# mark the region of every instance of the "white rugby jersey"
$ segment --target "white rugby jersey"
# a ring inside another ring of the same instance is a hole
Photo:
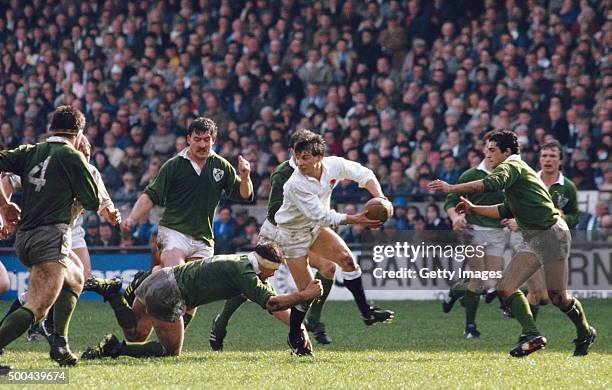
[[[330,208],[330,200],[333,189],[342,180],[346,179],[356,181],[362,189],[367,182],[375,178],[374,173],[369,169],[355,162],[339,157],[331,156],[322,158],[322,174],[320,180],[302,174],[297,167],[283,188],[283,204],[274,217],[279,227],[293,230],[300,229],[307,229],[317,225],[325,227],[339,225],[346,222],[346,214],[340,213]]]

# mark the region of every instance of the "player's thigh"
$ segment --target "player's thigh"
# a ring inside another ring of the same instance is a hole
[[[1,295],[7,292],[10,288],[10,280],[9,275],[6,269],[2,263],[0,261],[0,295]]]
[[[336,268],[336,264],[326,259],[322,256],[315,252],[309,251],[308,255],[308,259],[311,266],[317,268],[320,274],[324,277],[328,279],[334,278]]]
[[[504,271],[501,279],[498,284],[498,290],[501,296],[506,298],[518,290],[520,286],[524,284],[527,280],[540,266],[538,259],[534,253],[522,251],[516,254],[511,260],[507,267]]]
[[[297,288],[300,290],[304,289],[313,279],[312,275],[309,268],[308,257],[304,255],[303,257],[292,259],[287,259],[286,262],[293,279],[295,283]]]
[[[152,318],[154,328],[159,341],[165,349],[165,354],[172,356],[176,356],[180,355],[182,348],[184,338],[183,319],[181,318],[175,322],[171,322],[163,321],[158,319]]]
[[[87,280],[91,275],[91,259],[89,253],[89,252],[86,246],[76,248],[73,246],[72,250],[78,257],[83,267],[83,270],[84,276]]]
[[[77,293],[81,293],[84,282],[84,275],[83,266],[80,258],[72,251],[68,255],[67,261],[65,262],[66,268],[64,283],[64,285],[72,290]]]
[[[40,263],[33,265],[30,269],[30,273],[27,298],[24,306],[34,313],[36,320],[40,320],[47,312],[57,298],[64,284],[66,267],[63,263],[48,261],[49,262]]]
[[[123,329],[125,337],[128,341],[137,342],[141,342],[146,341],[153,329],[153,325],[151,317],[147,314],[146,309],[144,305],[137,297],[134,301],[132,308],[136,319],[136,327],[129,329]]]
[[[356,269],[357,265],[353,258],[350,250],[347,245],[341,237],[329,228],[322,228],[310,249],[310,250],[339,265],[345,271],[353,271]]]
[[[494,256],[486,255],[484,258],[484,270],[491,272],[503,271],[504,265],[504,261],[503,257],[499,256]],[[498,278],[491,277],[483,281],[483,283],[485,290],[496,288],[497,284],[499,280]]]
[[[161,252],[160,259],[162,267],[170,267],[183,264],[185,261],[185,257],[183,251],[179,249],[172,249],[170,250],[165,250]]]

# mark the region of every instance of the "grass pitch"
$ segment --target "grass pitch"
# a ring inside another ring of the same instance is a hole
[[[391,324],[363,325],[353,302],[328,302],[322,316],[334,343],[328,346],[315,345],[315,358],[297,358],[290,355],[285,343],[288,328],[254,304],[247,304],[238,311],[230,323],[224,351],[217,353],[210,350],[207,340],[211,318],[222,308],[219,303],[201,307],[187,332],[183,355],[177,358],[139,359],[124,357],[115,360],[83,361],[69,371],[70,387],[83,389],[96,388],[158,388],[162,387],[231,389],[238,388],[277,388],[281,389],[346,388],[569,388],[612,388],[612,300],[582,300],[590,321],[599,331],[599,337],[590,355],[582,358],[572,358],[574,329],[570,321],[555,308],[550,305],[539,310],[538,325],[549,340],[547,349],[521,359],[511,358],[507,353],[517,340],[520,329],[516,321],[504,318],[495,304],[481,304],[478,315],[478,326],[483,336],[478,340],[466,340],[462,337],[464,312],[458,303],[450,314],[442,314],[439,301],[398,301],[379,303],[383,307],[396,310],[396,320]],[[109,305],[97,302],[80,302],[72,321],[70,342],[72,349],[80,354],[87,346],[95,344],[107,333],[121,334]],[[45,341],[27,342],[24,335],[7,348],[0,361],[17,369],[56,367],[48,358],[48,348]],[[1,302],[0,310],[6,311],[9,303]]]

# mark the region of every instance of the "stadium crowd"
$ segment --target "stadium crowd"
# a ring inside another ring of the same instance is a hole
[[[70,104],[80,109],[87,117],[86,133],[94,147],[92,162],[100,171],[115,203],[126,216],[141,190],[153,179],[163,162],[186,146],[186,129],[191,120],[202,115],[213,119],[220,128],[215,151],[235,165],[239,154],[251,163],[256,202],[265,202],[270,188],[269,173],[279,163],[288,159],[287,140],[296,128],[308,128],[323,134],[331,153],[359,162],[374,170],[396,207],[396,217],[386,226],[399,229],[448,229],[449,224],[426,185],[437,177],[454,184],[462,171],[481,162],[482,134],[497,127],[515,130],[522,147],[522,158],[537,170],[539,145],[554,137],[564,146],[564,172],[580,190],[601,191],[596,216],[583,213],[579,229],[612,229],[609,205],[612,180],[612,11],[610,1],[526,0],[299,1],[295,0],[217,1],[25,1],[13,0],[0,3],[0,142],[5,149],[46,139],[48,116],[58,105]],[[219,253],[256,242],[257,220],[243,212],[233,215],[230,207],[223,207],[214,226]],[[90,245],[147,245],[155,228],[154,217],[142,219],[131,236],[121,236],[94,214],[86,216],[86,238]],[[338,184],[333,199],[349,211],[368,197],[354,182]],[[353,227],[342,232],[347,242],[358,241],[359,228]]]

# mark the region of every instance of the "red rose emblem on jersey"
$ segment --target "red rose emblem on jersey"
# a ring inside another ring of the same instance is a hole
[[[332,179],[331,181],[330,179],[330,186],[332,189],[335,185],[337,181],[336,179]]]

